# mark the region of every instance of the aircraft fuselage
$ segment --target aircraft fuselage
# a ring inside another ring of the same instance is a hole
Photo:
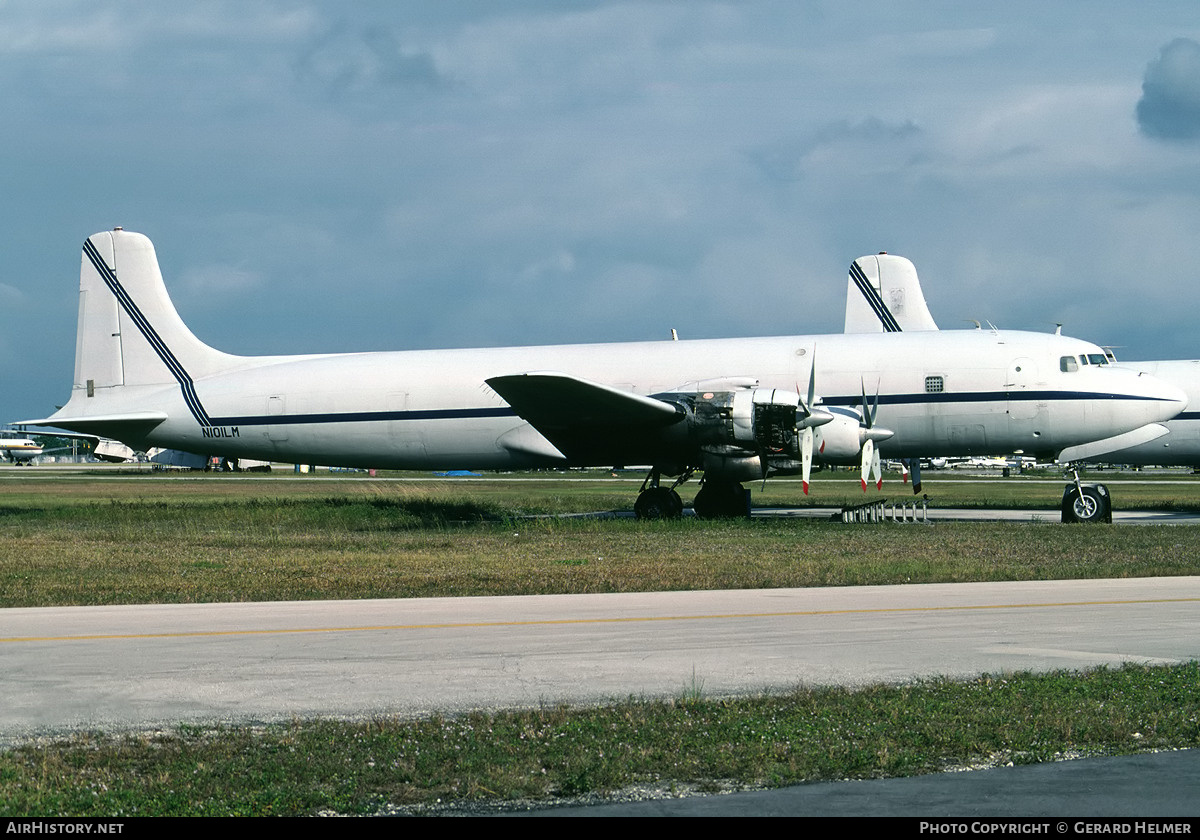
[[[846,336],[838,335],[416,351],[241,359],[229,370],[194,382],[195,397],[208,421],[203,423],[175,385],[122,387],[123,405],[161,408],[169,417],[145,436],[144,445],[221,452],[243,457],[367,467],[430,469],[473,468],[499,469],[562,464],[551,448],[483,382],[490,377],[551,368],[644,395],[671,392],[689,381],[754,377],[761,387],[793,391],[807,379],[815,348],[817,389],[825,405],[860,406],[864,389],[871,402],[878,393],[878,422],[896,433],[880,450],[888,457],[979,454],[1000,451],[1048,453],[1110,433],[1115,424],[1132,428],[1178,412],[1152,379],[1109,368],[1062,373],[1057,369],[1060,356],[1095,351],[1089,343],[1057,336],[1016,332],[963,331]]]

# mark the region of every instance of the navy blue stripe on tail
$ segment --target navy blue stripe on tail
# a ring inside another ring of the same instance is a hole
[[[898,332],[902,331],[900,326],[873,285],[868,279],[856,261],[850,265],[850,276],[869,306],[879,319],[885,332]]]
[[[107,263],[90,240],[84,242],[83,250],[125,312],[129,315],[152,348],[180,385],[183,398],[189,410],[201,426],[213,426],[195,391],[193,380],[121,284],[114,270]]]

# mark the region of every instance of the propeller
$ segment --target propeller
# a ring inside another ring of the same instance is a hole
[[[860,379],[862,406],[862,417],[859,434],[862,440],[861,465],[861,483],[863,492],[866,492],[868,475],[873,477],[877,490],[882,490],[882,478],[881,457],[875,442],[885,440],[893,436],[894,432],[875,426],[878,407],[878,383],[873,405],[868,406],[864,382]]]
[[[800,406],[803,412],[800,434],[803,491],[805,495],[809,494],[815,436],[814,428],[832,421],[834,417],[830,412],[816,407],[815,370],[815,346],[814,344],[810,367],[810,375],[807,392],[807,401],[802,400]]]
[[[867,492],[867,479],[876,458],[875,445],[874,440],[869,434],[874,425],[875,414],[878,406],[878,390],[875,398],[874,411],[868,405],[865,390],[865,382],[860,378],[862,406],[862,416],[860,437],[864,437],[861,453],[861,483],[863,492]]]
[[[807,495],[808,477],[811,472],[814,428],[834,420],[833,414],[815,406],[815,358],[811,368],[806,400],[801,394],[797,383],[795,391],[796,408],[786,421],[778,414],[771,411],[769,423],[788,426],[789,436],[799,444],[805,490]],[[785,435],[775,435],[769,428],[760,436],[757,449],[761,478],[764,489],[769,472],[771,454],[783,453],[785,449],[773,450],[763,441],[776,440],[776,444],[784,448]],[[772,405],[783,405],[776,402],[774,391],[771,399]]]

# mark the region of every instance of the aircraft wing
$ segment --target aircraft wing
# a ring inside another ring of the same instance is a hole
[[[516,412],[570,459],[578,462],[605,463],[640,463],[648,456],[658,455],[659,431],[683,419],[684,413],[672,403],[622,390],[558,372],[532,372],[491,378],[486,381]]]

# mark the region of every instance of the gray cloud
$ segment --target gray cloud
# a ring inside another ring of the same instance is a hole
[[[232,265],[220,264],[210,264],[186,269],[178,279],[178,286],[185,295],[203,301],[216,300],[218,305],[224,305],[239,294],[254,290],[264,285],[264,279],[261,274]]]
[[[818,150],[848,146],[866,146],[876,150],[882,147],[902,144],[921,134],[921,130],[912,120],[901,123],[887,123],[876,117],[869,117],[856,122],[841,120],[823,125],[802,136],[785,138],[748,152],[749,159],[771,180],[792,181],[800,179],[810,157]]]
[[[338,23],[314,41],[301,53],[296,62],[297,74],[301,81],[317,85],[331,95],[337,96],[384,87],[414,86],[421,87],[439,87],[444,81],[430,54],[405,50],[391,30],[380,26],[370,26],[352,32],[346,24]]]
[[[1200,44],[1185,38],[1179,38],[1164,46],[1158,59],[1148,64],[1143,84],[1143,94],[1136,107],[1136,117],[1141,131],[1148,136],[1168,140],[1192,140],[1200,138]]]
[[[27,295],[19,289],[4,283],[0,283],[0,302],[7,306],[12,306],[25,301]]]

